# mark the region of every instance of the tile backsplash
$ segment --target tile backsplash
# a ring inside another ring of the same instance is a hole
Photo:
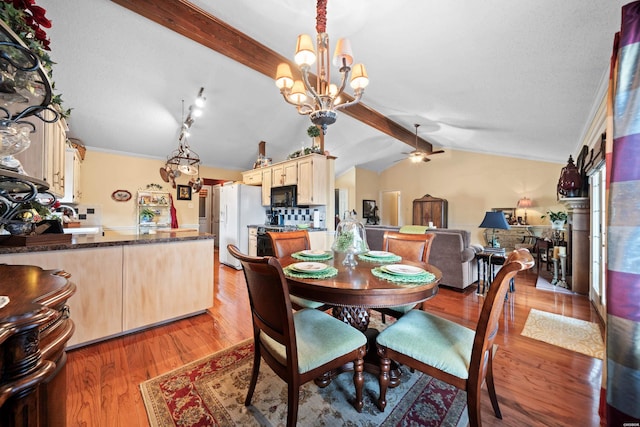
[[[77,213],[77,219],[81,224],[83,226],[102,226],[102,207],[99,205],[88,205],[80,204],[75,206]]]
[[[320,228],[326,228],[326,206],[319,206],[317,207],[302,208],[294,207],[296,208],[287,207],[273,208],[273,212],[283,216],[284,221],[283,225],[313,224],[314,211],[318,210],[320,217]]]

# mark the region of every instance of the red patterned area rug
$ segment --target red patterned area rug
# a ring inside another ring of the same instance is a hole
[[[253,356],[253,343],[251,339],[237,345],[140,384],[143,398],[151,426],[278,426],[286,424],[287,406],[287,388],[285,383],[273,373],[266,363],[262,362],[258,381],[251,406],[245,408],[244,403],[251,372]],[[336,377],[329,386],[323,389],[310,382],[301,387],[298,426],[331,426],[346,425],[369,426],[465,426],[469,423],[466,407],[466,393],[440,381],[418,372],[411,374],[407,368],[401,378],[401,384],[387,393],[388,404],[384,413],[380,412],[374,404],[379,392],[377,377],[365,373],[364,408],[362,413],[358,413],[350,403],[355,396],[351,373],[344,373]]]

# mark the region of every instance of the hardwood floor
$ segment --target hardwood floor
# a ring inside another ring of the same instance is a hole
[[[251,337],[251,321],[246,287],[242,273],[223,266],[216,267],[214,302],[210,312],[134,334],[70,351],[68,355],[68,384],[67,417],[69,426],[147,426],[148,422],[138,385],[144,381]],[[497,393],[504,420],[495,419],[487,393],[482,396],[482,416],[484,426],[599,426],[599,418],[597,414],[602,366],[602,361],[532,339],[520,336],[529,311],[533,308],[599,323],[597,315],[586,297],[549,292],[535,289],[535,272],[527,271],[516,278],[516,290],[506,303],[496,343],[500,346],[494,364]],[[425,304],[428,310],[473,328],[479,315],[482,299],[472,288],[463,293],[442,288],[437,296]]]

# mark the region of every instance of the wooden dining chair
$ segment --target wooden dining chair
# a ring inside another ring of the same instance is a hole
[[[366,338],[363,333],[326,313],[312,309],[303,309],[296,312],[292,311],[287,282],[279,261],[273,257],[253,257],[240,253],[236,246],[228,245],[229,253],[241,262],[247,285],[252,315],[254,338],[254,358],[251,378],[245,404],[250,405],[257,381],[262,358],[276,374],[288,384],[288,401],[287,426],[296,426],[300,387],[305,383],[335,369],[352,362],[354,366],[355,408],[360,413],[363,407],[364,363],[363,359],[366,349]]]
[[[428,263],[432,244],[437,234],[430,233],[426,234],[411,234],[388,231],[383,234],[383,241],[382,250],[396,254],[407,260]],[[397,319],[409,311],[415,308],[416,304],[379,308],[372,309],[382,314],[382,322],[386,324],[386,315],[389,315]]]
[[[299,251],[311,249],[309,234],[307,230],[297,230],[299,231],[281,232],[267,232],[272,244],[275,257],[280,259]],[[324,311],[332,307],[323,303],[302,298],[290,294],[293,309],[298,310],[304,308],[312,308]]]
[[[412,310],[377,336],[377,351],[380,358],[380,394],[377,406],[383,411],[386,405],[386,394],[390,379],[389,372],[391,359],[466,391],[470,425],[476,427],[481,425],[480,394],[482,384],[486,381],[488,392],[496,417],[502,419],[494,386],[493,367],[494,343],[510,281],[518,272],[531,268],[534,264],[533,258],[527,249],[519,249],[512,252],[500,270],[485,298],[475,332],[463,326],[421,310]]]

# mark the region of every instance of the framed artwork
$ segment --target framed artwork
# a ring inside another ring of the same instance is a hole
[[[180,200],[191,200],[192,196],[192,189],[190,186],[184,185],[178,185],[177,188],[177,199]]]
[[[503,213],[508,224],[516,224],[517,221],[515,215],[515,208],[492,208],[493,213],[494,212],[503,212]]]
[[[363,215],[362,213],[363,218],[369,218],[374,216],[374,211],[376,207],[376,201],[374,200],[363,200],[363,211],[362,209]]]

